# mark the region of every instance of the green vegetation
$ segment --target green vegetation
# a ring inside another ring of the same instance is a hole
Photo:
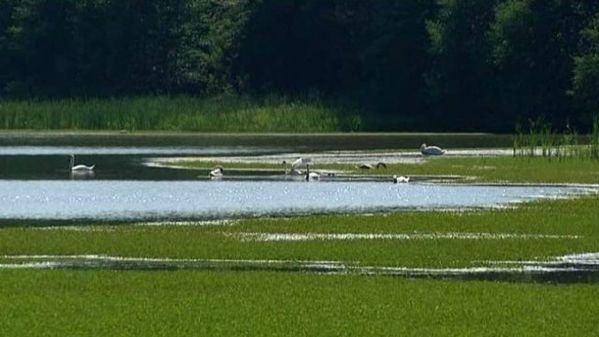
[[[26,336],[102,335],[121,336],[137,335],[152,336],[286,335],[299,336],[324,334],[382,336],[397,335],[460,336],[472,334],[479,336],[514,335],[576,336],[597,334],[596,314],[599,289],[593,284],[556,285],[528,283],[422,280],[375,276],[306,274],[282,272],[222,271],[72,271],[0,270],[1,325],[0,334]],[[121,256],[252,259],[333,260],[348,261],[366,265],[431,267],[476,266],[487,260],[531,260],[579,252],[598,251],[599,236],[596,215],[599,199],[590,197],[577,200],[543,201],[517,208],[479,212],[414,212],[369,216],[313,216],[289,219],[265,219],[243,220],[228,226],[118,226],[82,227],[90,230],[53,229],[45,230],[28,227],[0,229],[0,254],[107,254]],[[316,241],[308,242],[263,242],[241,241],[228,234],[257,231],[267,233],[340,233],[475,232],[579,235],[579,239],[387,240]]]
[[[524,156],[533,157],[538,156],[545,157],[549,159],[556,158],[560,160],[572,158],[599,160],[599,115],[593,118],[592,132],[588,146],[578,145],[582,143],[576,131],[571,129],[568,124],[565,129],[561,134],[553,131],[550,123],[547,123],[540,119],[536,121],[531,121],[527,133],[524,133],[520,125],[516,126],[516,134],[513,138],[513,157]]]
[[[442,174],[458,175],[468,177],[474,177],[474,181],[486,182],[517,183],[599,183],[599,162],[582,159],[574,159],[566,161],[555,161],[551,162],[544,158],[481,157],[483,158],[435,158],[422,165],[395,165],[388,170],[406,175],[421,175]]]
[[[206,99],[185,96],[171,97],[164,96],[114,99],[66,99],[35,102],[27,101],[0,101],[0,129],[31,129],[40,130],[57,129],[98,130],[149,130],[223,132],[315,132],[352,131],[360,126],[359,117],[347,111],[341,114],[338,107],[334,108],[332,104],[326,104],[317,98],[297,100],[274,96],[261,100],[240,96],[225,95]]]
[[[144,271],[108,270],[22,270],[0,269],[0,335],[39,336],[94,335],[128,336],[133,335],[156,336],[318,335],[377,336],[401,335],[454,336],[472,335],[483,336],[511,335],[526,336],[592,336],[599,333],[596,319],[598,287],[594,284],[540,284],[522,280],[507,282],[440,280],[358,275],[329,275],[283,271],[254,271],[216,266],[214,270]],[[385,214],[355,215],[317,215],[288,218],[241,219],[225,223],[171,224],[78,224],[74,227],[38,227],[23,223],[17,225],[6,223],[0,229],[0,264],[14,263],[10,255],[67,255],[92,254],[128,257],[309,261],[338,261],[350,266],[412,267],[421,268],[484,267],[491,261],[546,261],[562,255],[599,251],[599,228],[597,224],[598,196],[589,195],[578,199],[537,201],[510,208],[453,212],[442,211],[430,212],[409,211]],[[431,158],[420,164],[400,164],[361,173],[388,175],[399,174],[410,175],[455,174],[479,177],[476,181],[545,182],[599,182],[599,161],[580,158],[550,161],[541,157]],[[477,233],[554,236],[457,239],[443,237],[420,239],[381,239],[278,241],[248,240],[248,233],[327,234],[427,234]],[[227,164],[228,168],[271,168],[280,171],[281,165]],[[217,163],[197,161],[185,165],[208,168]],[[358,170],[351,165],[330,165],[326,168]]]
[[[567,120],[582,133],[590,132],[593,114],[599,113],[599,7],[596,1],[528,0],[431,0],[395,1],[290,0],[226,1],[204,0],[149,1],[121,0],[90,1],[68,0],[0,0],[0,97],[27,101],[52,98],[137,97],[186,94],[199,98],[231,93],[261,97],[275,93],[293,97],[302,97],[314,94],[357,107],[362,115],[363,126],[369,130],[480,131],[511,132],[516,121],[543,116],[554,125],[565,125]]]
[[[3,321],[0,327],[0,334],[7,336],[124,336],[331,336],[463,336],[467,335],[486,336],[514,335],[523,336],[593,336],[599,333],[596,320],[598,287],[591,285],[571,285],[565,286],[491,283],[485,282],[415,281],[393,278],[376,277],[309,275],[276,273],[152,272],[16,271],[0,271],[0,315]]]
[[[430,158],[421,163],[409,164],[390,164],[385,168],[370,170],[358,170],[355,165],[339,164],[314,164],[313,169],[341,170],[347,174],[368,174],[386,176],[398,175],[417,176],[460,176],[468,178],[467,182],[506,183],[584,183],[599,184],[599,162],[577,157],[559,161],[549,161],[545,158],[535,157],[482,156],[469,158],[454,158],[450,157]],[[185,161],[173,164],[180,166],[199,169],[207,172],[216,165],[225,165],[228,170],[243,169],[247,170],[252,168],[269,169],[282,174],[284,168],[281,164],[245,163],[225,163],[200,160],[196,161]]]
[[[339,261],[364,265],[426,267],[474,267],[488,261],[511,261],[543,259],[573,253],[599,251],[599,229],[596,225],[596,210],[599,205],[599,199],[594,196],[577,200],[539,202],[514,209],[503,209],[480,212],[411,212],[365,216],[356,215],[310,216],[288,219],[264,219],[242,220],[228,226],[215,225],[197,226],[137,226],[129,225],[107,226],[92,226],[78,230],[56,228],[52,230],[24,227],[3,228],[0,232],[0,255],[31,255],[44,254],[59,255],[102,254],[131,257],[222,259],[263,259]],[[495,233],[573,235],[580,238],[520,238],[467,240],[445,239],[405,239],[274,241],[260,241],[244,240],[244,233],[455,233]]]

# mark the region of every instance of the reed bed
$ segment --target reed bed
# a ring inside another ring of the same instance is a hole
[[[150,130],[173,131],[223,132],[319,132],[352,131],[359,129],[361,119],[350,109],[345,109],[324,102],[318,98],[292,99],[281,96],[272,96],[261,99],[231,95],[224,95],[219,97],[203,98],[184,96],[171,97],[163,96],[104,99],[70,99],[39,101],[0,101],[0,129],[67,130]]]
[[[543,157],[550,160],[555,159],[561,160],[571,158],[599,160],[599,115],[593,118],[592,132],[589,136],[583,135],[579,135],[576,130],[567,125],[563,130],[559,131],[552,128],[551,124],[544,122],[542,119],[534,121],[529,121],[529,125],[526,129],[519,125],[516,126],[516,133],[513,138],[513,157]]]

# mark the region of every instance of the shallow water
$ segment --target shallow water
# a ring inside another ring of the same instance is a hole
[[[483,135],[310,135],[172,135],[168,136],[107,134],[82,136],[77,134],[25,135],[0,133],[0,220],[67,220],[88,219],[100,221],[168,221],[236,218],[240,217],[324,213],[385,211],[403,209],[444,209],[490,207],[543,197],[555,197],[580,193],[580,189],[561,187],[452,186],[413,183],[401,185],[391,185],[391,177],[351,177],[345,176],[323,177],[321,182],[307,183],[300,177],[285,177],[283,166],[278,170],[228,172],[224,181],[208,181],[207,171],[163,167],[148,165],[149,160],[156,157],[261,158],[291,159],[298,151],[315,154],[315,162],[329,158],[326,149],[358,150],[410,146],[430,140],[462,145],[471,143],[493,145],[504,141],[503,137]],[[72,175],[68,167],[71,154],[76,154],[76,164],[97,165],[93,174]],[[347,160],[357,160],[355,156],[346,152]],[[387,159],[398,157],[396,153],[389,153]],[[408,152],[407,157],[421,157]]]
[[[487,261],[477,267],[445,268],[421,268],[394,266],[364,266],[354,261],[303,261],[299,260],[205,259],[185,259],[113,256],[103,255],[8,255],[0,256],[0,269],[72,269],[95,270],[99,269],[110,270],[205,270],[228,271],[262,271],[297,272],[323,274],[347,274],[459,280],[479,280],[521,282],[564,283],[599,283],[599,253],[588,253],[572,255],[560,256],[547,261]]]
[[[363,212],[418,208],[443,209],[488,207],[545,197],[555,197],[583,192],[581,189],[562,187],[520,187],[478,186],[420,184],[393,184],[389,182],[341,182],[269,181],[126,181],[108,180],[104,181],[50,180],[0,180],[0,219],[70,220],[79,219],[110,220],[165,220],[212,219],[274,215],[290,215],[320,213]]]

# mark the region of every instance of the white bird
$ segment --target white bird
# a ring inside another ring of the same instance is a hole
[[[426,144],[422,144],[420,148],[421,153],[424,155],[442,155],[446,153],[446,150],[439,148],[441,147],[433,146],[427,146]]]
[[[362,169],[372,169],[377,168],[375,169],[383,168],[387,168],[387,166],[386,164],[382,162],[379,162],[375,165],[364,163],[361,164],[356,166],[357,168]]]
[[[315,172],[310,172],[309,168],[309,164],[306,164],[306,172],[305,179],[306,181],[310,181],[319,180],[321,175]]]
[[[71,155],[69,168],[71,172],[90,172],[94,170],[95,166],[95,165],[88,166],[83,164],[75,165],[75,156],[73,155]]]
[[[216,168],[209,172],[209,177],[213,179],[215,179],[222,178],[224,173],[223,167],[221,166],[217,166]]]
[[[393,178],[393,182],[394,184],[401,183],[408,183],[410,179],[409,177],[404,176],[400,176],[394,175]]]
[[[362,163],[364,164],[357,165],[356,167],[360,169],[374,169],[374,166],[370,164]]]
[[[306,158],[300,157],[293,162],[292,161],[291,168],[293,169],[300,168],[298,167],[303,167],[308,165],[312,162],[311,158]]]

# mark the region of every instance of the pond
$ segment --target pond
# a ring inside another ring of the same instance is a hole
[[[211,138],[204,136],[172,136],[136,137],[128,135],[83,137],[74,135],[39,137],[26,137],[16,134],[11,137],[0,135],[0,220],[67,220],[86,219],[100,221],[114,221],[210,219],[254,216],[287,215],[323,213],[369,212],[422,208],[431,209],[449,209],[490,207],[539,198],[554,197],[583,193],[583,189],[564,187],[443,185],[426,183],[392,184],[390,177],[327,177],[318,182],[306,182],[300,177],[288,177],[282,172],[247,172],[228,175],[222,181],[209,181],[205,172],[144,165],[150,157],[203,157],[224,156],[237,157],[279,155],[301,151],[312,153],[329,150],[333,145],[343,143],[342,149],[351,151],[373,147],[377,139],[373,134],[351,137],[346,135],[305,137],[293,136],[218,136]],[[94,174],[72,176],[68,168],[70,154],[77,154],[77,163],[96,164]],[[378,137],[380,148],[386,148],[392,143],[416,142],[416,136],[383,136]],[[501,139],[492,138],[482,141],[483,136],[476,135],[476,142],[495,146]],[[466,136],[457,136],[458,141],[465,142]],[[319,145],[314,139],[324,140]]]

